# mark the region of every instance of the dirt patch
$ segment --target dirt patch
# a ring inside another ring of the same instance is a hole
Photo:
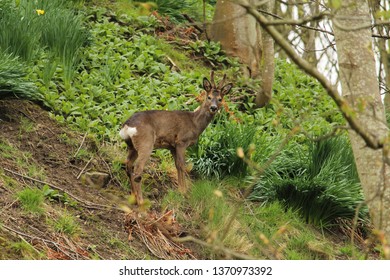
[[[111,178],[104,189],[83,184],[80,174],[91,170],[111,174],[110,166],[97,152],[97,147],[94,141],[59,124],[49,117],[49,113],[32,102],[19,100],[0,100],[0,225],[0,244],[3,253],[0,255],[1,259],[24,258],[75,259],[141,259],[149,256],[150,252],[141,240],[134,238],[129,242],[129,224],[125,228],[126,215],[118,207],[120,200],[125,200],[126,191]],[[44,213],[39,216],[24,211],[16,198],[18,192],[25,188],[45,188],[51,192],[45,199]],[[54,222],[64,215],[69,215],[75,219],[80,231],[70,236],[55,229]],[[20,245],[21,240],[31,245],[30,250]],[[90,154],[78,156],[81,147]],[[15,249],[16,244],[22,248]]]

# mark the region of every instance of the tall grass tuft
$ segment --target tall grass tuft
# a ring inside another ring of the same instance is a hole
[[[224,245],[238,252],[242,252],[249,253],[253,246],[252,242],[249,239],[245,227],[241,225],[239,220],[233,217],[235,209],[229,201],[229,197],[226,195],[227,187],[220,184],[215,181],[209,181],[197,180],[193,185],[186,199],[175,191],[170,191],[164,199],[162,206],[170,209],[185,208],[187,211],[179,211],[182,213],[190,211],[188,215],[192,217],[188,220],[188,216],[184,217],[178,217],[179,220],[186,219],[185,223],[190,223],[191,228],[197,227],[201,229],[202,238],[207,239],[210,243],[215,242],[223,242]],[[215,258],[215,252],[211,252],[213,258]]]
[[[41,31],[42,29],[41,41],[42,45],[47,47],[53,55],[59,59],[59,61],[63,68],[63,76],[65,84],[69,84],[80,62],[80,51],[82,47],[86,42],[88,38],[88,34],[83,26],[82,18],[80,15],[76,15],[73,11],[59,7],[49,7],[41,21]]]
[[[63,0],[41,1],[35,1],[21,0],[19,1],[5,0],[0,2],[0,49],[29,62],[35,59],[38,53],[46,49],[52,54],[51,57],[58,59],[62,68],[65,84],[69,84],[80,62],[80,49],[87,42],[88,34],[83,26],[82,17],[69,8],[72,4]],[[49,71],[53,62],[49,61]]]
[[[36,87],[35,84],[25,79],[26,74],[25,71],[25,66],[20,62],[18,58],[14,57],[10,54],[6,53],[0,49],[0,99],[7,97],[13,97],[24,98],[34,100],[42,100],[43,97],[41,96]]]
[[[13,1],[9,0],[0,1],[0,47],[2,50],[12,54],[16,57],[20,57],[29,62],[33,60],[36,56],[38,49],[37,47],[39,43],[41,33],[39,31],[36,24],[37,23],[38,15],[32,11],[29,11],[22,7],[15,5]]]
[[[74,217],[67,213],[65,213],[65,214],[59,217],[54,223],[54,228],[57,232],[66,234],[67,235],[72,237],[78,234],[80,230],[79,226],[75,220]]]
[[[41,190],[37,189],[33,189],[27,188],[17,193],[17,197],[19,202],[20,202],[23,209],[27,212],[40,215],[41,214],[43,214],[44,210],[43,206],[44,200],[44,196]]]
[[[339,219],[353,220],[357,211],[360,221],[367,222],[368,216],[368,209],[363,205],[364,201],[359,180],[356,169],[352,152],[348,141],[342,137],[336,137],[318,142],[310,143],[306,149],[301,146],[289,147],[273,164],[259,181],[255,188],[251,198],[256,200],[269,201],[280,200],[285,207],[290,207],[299,211],[307,222],[326,228],[336,224]]]
[[[248,173],[248,167],[237,155],[237,148],[242,147],[246,152],[252,143],[254,143],[256,134],[259,129],[254,125],[247,125],[225,121],[217,120],[218,124],[212,130],[212,134],[210,137],[202,136],[199,142],[191,152],[191,156],[194,167],[193,169],[195,173],[205,178],[210,178],[214,177],[219,179],[226,176],[230,176],[245,177]]]

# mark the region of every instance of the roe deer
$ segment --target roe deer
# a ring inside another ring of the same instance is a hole
[[[213,72],[211,72],[211,82],[206,78],[203,79],[203,87],[206,92],[204,100],[201,106],[194,111],[173,111],[153,110],[137,112],[130,117],[123,125],[120,131],[121,138],[126,142],[128,149],[128,155],[126,163],[126,171],[131,183],[132,192],[136,199],[138,205],[143,205],[143,200],[141,189],[141,182],[143,169],[151,154],[154,149],[169,149],[173,157],[178,175],[178,185],[180,193],[185,193],[186,189],[185,176],[185,152],[186,148],[196,143],[200,135],[209,124],[221,106],[222,102],[224,96],[229,93],[232,87],[231,83],[225,84],[226,74],[216,87]]]

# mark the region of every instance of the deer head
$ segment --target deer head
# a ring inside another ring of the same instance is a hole
[[[211,82],[205,77],[203,80],[203,87],[206,92],[206,96],[204,102],[202,106],[208,108],[209,112],[213,115],[218,112],[219,108],[222,106],[222,102],[225,95],[229,93],[232,88],[232,83],[227,83],[229,84],[224,85],[226,77],[226,74],[224,74],[223,78],[219,83],[217,87],[214,80],[214,73],[212,70],[211,75]]]

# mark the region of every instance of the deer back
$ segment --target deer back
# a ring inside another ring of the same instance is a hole
[[[224,85],[226,74],[220,83],[216,86],[214,80],[214,74],[212,71],[211,76],[211,82],[205,77],[203,81],[203,87],[207,93],[201,106],[193,112],[189,111],[174,111],[152,110],[140,112],[136,113],[125,122],[120,132],[120,136],[127,141],[136,136],[144,141],[152,142],[155,148],[173,148],[179,145],[187,147],[195,143],[200,135],[212,120],[214,116],[222,105],[223,97],[233,88],[231,83]]]
[[[175,147],[177,144],[197,139],[197,129],[193,116],[194,113],[189,111],[174,111],[152,110],[148,111],[138,112],[126,121],[121,131],[121,137],[126,140],[135,136],[149,141],[153,141],[155,148],[166,148]]]

